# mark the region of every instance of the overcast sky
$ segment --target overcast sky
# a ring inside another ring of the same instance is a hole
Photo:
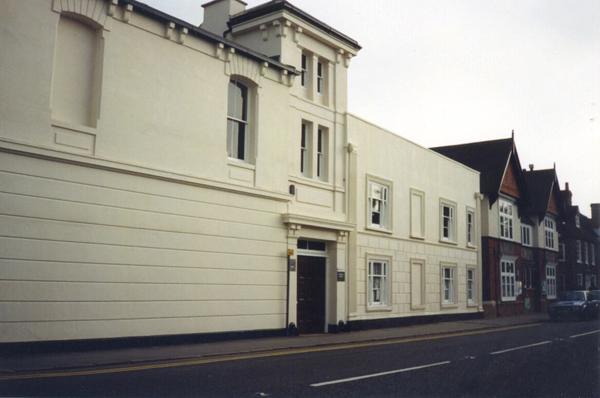
[[[561,189],[567,181],[581,212],[590,216],[590,203],[600,203],[600,1],[596,0],[499,0],[453,0],[290,0],[293,4],[359,42],[363,48],[351,62],[349,74],[349,111],[426,147],[465,143],[509,137],[513,128],[522,167],[534,164],[536,169],[552,168],[555,161]],[[202,23],[202,0],[141,0],[149,5],[196,25]],[[246,0],[249,8],[264,3],[264,0]]]

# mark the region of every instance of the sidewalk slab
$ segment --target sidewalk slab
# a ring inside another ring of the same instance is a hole
[[[54,370],[68,370],[99,367],[116,366],[145,363],[183,360],[283,350],[379,341],[491,329],[547,321],[548,314],[536,314],[512,317],[436,323],[403,327],[368,330],[337,334],[322,334],[293,337],[279,337],[244,340],[148,347],[70,352],[58,352],[15,355],[4,355],[0,353],[0,374],[25,373]]]

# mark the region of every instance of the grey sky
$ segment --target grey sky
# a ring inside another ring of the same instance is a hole
[[[568,182],[582,213],[590,215],[589,203],[600,202],[600,22],[600,0],[485,1],[413,0],[290,0],[293,4],[358,41],[364,47],[351,62],[349,77],[349,111],[426,147],[510,137],[513,128],[522,165],[535,164],[535,169],[550,168],[556,163],[561,188]],[[147,4],[194,24],[201,24],[203,0],[142,0]],[[249,8],[267,0],[247,0]]]

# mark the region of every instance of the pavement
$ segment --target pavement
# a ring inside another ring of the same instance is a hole
[[[290,337],[277,337],[190,344],[112,349],[101,349],[71,352],[44,352],[9,354],[0,352],[0,376],[47,371],[61,371],[91,369],[115,366],[137,365],[148,363],[168,362],[276,351],[322,347],[347,344],[355,344],[398,339],[425,337],[439,335],[465,333],[488,329],[502,328],[548,321],[548,315],[544,313],[500,318],[444,322],[420,325],[360,331],[336,334],[318,334]]]

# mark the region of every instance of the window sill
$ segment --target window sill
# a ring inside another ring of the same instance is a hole
[[[255,170],[256,166],[252,164],[246,162],[242,160],[237,159],[228,157],[227,161],[228,165],[234,166],[251,170]]]
[[[66,129],[76,131],[82,132],[90,134],[96,134],[97,130],[95,127],[86,126],[62,121],[54,120],[54,118],[51,122],[52,126]]]
[[[393,235],[393,230],[384,229],[371,226],[366,226],[365,229],[376,232],[379,232],[391,235],[392,233]]]
[[[445,239],[440,239],[439,242],[445,244],[457,246],[457,242],[455,241],[453,241]]]
[[[366,311],[369,312],[390,312],[394,309],[392,308],[394,307],[386,305],[376,306],[371,306],[367,305]]]
[[[478,307],[479,305],[479,303],[475,302],[467,302],[467,307]]]
[[[467,244],[466,248],[476,250],[477,248],[477,246],[471,244]]]
[[[506,303],[516,303],[517,300],[516,297],[514,298],[501,298],[501,302]]]
[[[426,238],[423,236],[410,235],[408,236],[412,239],[423,240],[423,242]]]
[[[442,309],[455,309],[459,307],[460,306],[456,303],[442,303],[441,305]]]
[[[302,184],[310,186],[317,188],[326,189],[330,190],[333,189],[333,185],[323,180],[315,179],[313,179],[309,177],[301,176],[297,176],[299,177],[289,177],[288,180],[295,183],[300,184]]]

